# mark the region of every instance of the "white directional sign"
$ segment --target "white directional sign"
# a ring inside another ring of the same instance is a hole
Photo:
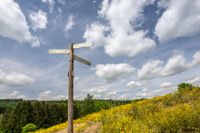
[[[67,49],[51,49],[47,52],[50,54],[69,54],[69,50]]]
[[[47,52],[50,54],[69,54],[69,50],[67,49],[51,49]],[[73,48],[78,49],[76,48],[80,48],[89,47],[93,45],[94,44],[87,42],[89,43],[85,42],[87,43],[83,43],[75,44],[74,43]]]
[[[75,44],[74,43],[73,48],[80,48],[89,47],[93,45],[92,43],[88,42],[84,43]]]

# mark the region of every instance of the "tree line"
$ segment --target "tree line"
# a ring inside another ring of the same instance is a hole
[[[38,101],[32,100],[34,101],[14,100],[0,100],[0,133],[18,133],[22,132],[22,128],[28,124],[33,123],[37,128],[38,129],[42,128],[46,128],[53,125],[64,122],[67,120],[67,102],[66,100],[58,101]],[[87,95],[87,97],[83,100],[81,100],[75,101],[74,108],[74,119],[76,119],[84,116],[91,113],[99,111],[102,109],[108,109],[112,107],[128,103],[131,101],[125,101],[107,100],[103,100],[93,99],[92,95]]]

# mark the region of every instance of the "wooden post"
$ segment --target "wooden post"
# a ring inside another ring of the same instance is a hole
[[[69,48],[70,49],[51,49],[48,51],[50,55],[51,54],[69,54],[69,70],[68,75],[69,79],[68,84],[68,133],[73,133],[73,92],[74,82],[73,84],[74,80],[74,60],[76,60],[82,63],[87,65],[91,65],[92,64],[88,61],[78,56],[74,55],[74,47],[75,49],[80,48],[88,47],[92,46],[92,43],[81,43],[73,45],[73,43],[72,43]]]
[[[73,133],[73,87],[74,71],[74,55],[73,42],[70,46],[69,51],[69,70],[68,77],[69,75],[68,88],[68,133]]]

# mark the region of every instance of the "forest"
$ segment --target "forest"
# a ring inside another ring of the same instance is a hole
[[[0,100],[0,133],[18,133],[22,132],[25,133],[25,131],[23,131],[24,127],[30,126],[31,125],[35,127],[35,129],[46,128],[53,125],[64,122],[67,120],[67,102],[66,100],[58,101],[43,101],[31,100],[27,101],[20,99],[16,100],[8,99]],[[109,109],[109,108],[124,104],[130,103],[130,101],[105,100],[101,100],[95,99],[90,95],[88,94],[86,98],[82,100],[75,101],[74,108],[74,119],[78,118],[83,117],[88,114],[99,111],[102,109]]]

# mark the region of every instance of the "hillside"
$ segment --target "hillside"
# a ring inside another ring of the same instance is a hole
[[[174,93],[152,98],[153,99],[146,99],[139,101],[134,101],[130,104],[124,105],[117,107],[112,108],[108,110],[103,110],[99,112],[87,115],[86,117],[81,118],[74,121],[75,125],[75,132],[83,132],[87,133],[87,130],[91,132],[115,133],[124,132],[129,133],[133,132],[138,133],[157,133],[168,132],[191,133],[196,133],[200,132],[200,87],[196,87],[189,84],[182,83],[178,86],[178,90]],[[65,131],[66,123],[56,125],[47,129],[42,129],[34,133],[61,133]],[[92,131],[88,130],[91,128],[95,130]]]

